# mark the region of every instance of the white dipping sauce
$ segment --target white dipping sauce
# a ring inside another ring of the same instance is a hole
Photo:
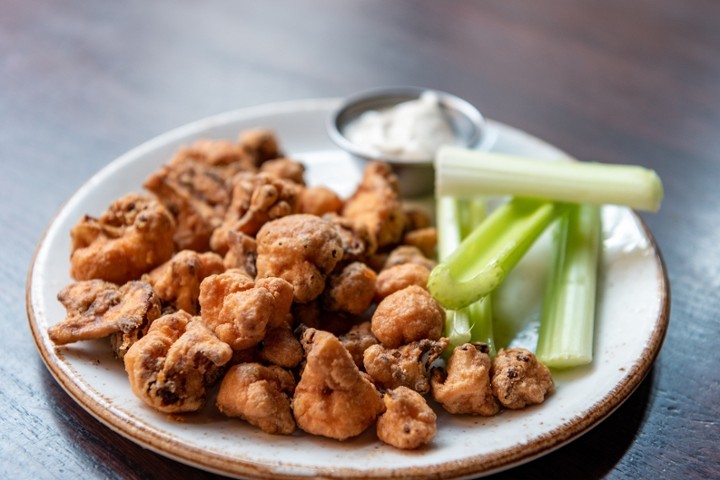
[[[354,144],[370,154],[388,154],[404,160],[431,160],[441,145],[457,144],[458,140],[453,131],[451,123],[442,109],[437,94],[431,91],[426,91],[416,100],[404,102],[390,108],[377,111],[368,111],[349,124],[344,131],[344,135]]]

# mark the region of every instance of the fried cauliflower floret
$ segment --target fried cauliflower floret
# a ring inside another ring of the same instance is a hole
[[[377,248],[376,240],[369,232],[366,226],[351,219],[330,213],[323,215],[323,219],[327,220],[333,224],[340,236],[343,250],[343,260],[348,261],[364,261],[376,252]]]
[[[430,384],[427,376],[430,366],[440,355],[447,346],[449,341],[445,338],[436,341],[425,339],[407,344],[395,349],[388,349],[378,345],[372,345],[364,351],[363,361],[365,370],[372,378],[375,383],[385,389],[393,389],[401,386],[409,388],[422,394],[428,393],[430,389]]]
[[[399,195],[397,177],[393,174],[389,165],[379,162],[372,162],[366,167],[361,181],[353,195],[347,200],[342,211],[342,215],[364,225],[375,240],[378,247],[381,247],[397,243],[401,240],[406,221]]]
[[[300,193],[298,211],[300,213],[305,213],[318,216],[322,216],[326,214],[335,214],[339,213],[343,205],[343,201],[334,191],[327,187],[323,186],[313,186],[302,189]]]
[[[295,383],[293,376],[288,371],[276,366],[264,366],[257,363],[245,363],[231,367],[225,375],[220,386],[216,401],[217,408],[225,415],[231,417],[238,417],[270,434],[292,434],[296,427],[290,405],[290,399],[294,391]]]
[[[133,392],[148,405],[159,411],[176,413],[197,411],[203,406],[209,386],[218,379],[220,370],[232,357],[232,351],[229,345],[219,340],[198,317],[193,317],[185,311],[178,312],[161,317],[153,322],[146,335],[131,346],[123,359]]]
[[[266,223],[260,230],[257,236],[257,278],[274,277],[283,278],[293,285],[295,302],[306,303],[318,297],[324,289],[326,275],[331,272],[342,257],[342,247],[339,235],[331,223],[318,217],[304,214],[297,214],[288,216]]]
[[[386,410],[377,420],[377,436],[382,441],[399,449],[414,449],[430,442],[437,432],[437,417],[435,413],[429,406],[422,395],[408,388],[401,386],[395,389],[387,391],[383,398]]]
[[[287,158],[278,158],[264,162],[261,166],[260,171],[279,179],[288,180],[299,185],[305,185],[304,175],[305,169],[304,165],[297,161]]]
[[[390,252],[390,253],[384,264],[383,268],[388,268],[401,264],[412,263],[420,265],[430,270],[434,269],[436,262],[426,257],[416,246],[408,245],[401,245]]]
[[[425,227],[427,228],[418,229],[407,232],[403,237],[402,242],[403,244],[417,247],[425,257],[434,257],[435,255],[437,244],[437,230],[433,227]]]
[[[268,278],[256,283],[240,270],[230,270],[221,274],[209,276],[203,280],[200,286],[200,301],[202,320],[220,339],[231,346],[233,350],[243,350],[258,344],[265,336],[268,327],[278,326],[287,321],[292,301],[292,286],[287,282],[278,278]]]
[[[254,165],[258,166],[268,160],[276,159],[283,156],[278,140],[275,134],[272,130],[264,128],[255,128],[242,131],[239,136],[239,142],[244,151],[252,157]]]
[[[309,433],[342,440],[358,435],[370,426],[384,409],[383,399],[370,380],[358,369],[350,355],[339,340],[331,333],[308,328],[303,334],[301,341],[306,353],[306,363],[296,388],[292,403],[293,411],[298,427]]]
[[[130,346],[147,331],[150,324],[161,315],[161,301],[148,283],[137,281],[131,281],[121,287],[101,280],[89,280],[73,283],[59,292],[58,299],[67,310],[67,319],[49,328],[49,337],[58,346],[78,341],[102,338],[110,336],[116,356],[122,358]]]
[[[426,267],[413,263],[404,263],[384,269],[377,275],[376,290],[376,299],[381,300],[388,296],[409,286],[414,285],[424,288],[426,288],[430,272]]]
[[[550,371],[545,365],[538,361],[535,355],[526,349],[518,348],[500,349],[492,363],[492,391],[503,406],[510,409],[520,409],[530,405],[542,403],[547,395],[554,391],[554,384]]]
[[[385,347],[394,348],[404,344],[423,339],[438,340],[441,335],[445,319],[445,311],[429,293],[423,288],[415,285],[411,285],[384,298],[378,305],[371,319],[371,331]]]
[[[372,302],[376,291],[376,273],[362,262],[352,262],[339,271],[334,272],[328,277],[326,289],[323,294],[323,306],[330,311],[341,311],[355,315],[359,315],[367,310]]]
[[[378,341],[372,333],[370,327],[370,322],[367,321],[353,326],[348,332],[340,336],[339,339],[343,345],[350,354],[359,369],[364,370],[363,356],[365,351],[372,345],[377,345]]]
[[[449,412],[455,414],[469,414],[485,416],[491,416],[496,414],[500,407],[492,392],[490,381],[491,360],[488,354],[487,345],[466,343],[455,348],[449,360],[445,371],[439,368],[433,370],[431,380],[433,398],[438,402]]]
[[[228,235],[230,231],[240,232],[254,237],[259,230],[266,222],[298,212],[297,208],[300,189],[296,184],[287,180],[277,179],[265,174],[259,174],[251,178],[243,174],[239,183],[233,191],[233,205],[227,212],[223,223],[213,232],[210,244],[213,250],[222,254],[227,252],[229,245]]]
[[[404,205],[404,211],[406,219],[406,230],[407,232],[429,227],[432,225],[432,220],[430,214],[424,209],[417,206],[409,205]]]
[[[129,194],[112,203],[99,219],[86,215],[71,231],[72,248],[70,275],[77,280],[99,279],[119,284],[138,279],[145,273],[169,259],[173,253],[173,237],[175,226],[172,216],[160,203],[148,196],[136,194]]]
[[[285,323],[279,326],[269,328],[262,342],[262,347],[259,353],[261,359],[272,364],[287,368],[295,368],[300,364],[304,357],[304,352],[302,346],[299,341],[295,336],[289,325]]]
[[[228,234],[228,250],[224,258],[224,264],[227,269],[236,268],[241,269],[247,273],[250,277],[255,278],[257,272],[256,268],[257,248],[256,240],[251,236],[238,232],[230,231]]]
[[[199,311],[199,301],[200,283],[207,276],[220,273],[225,270],[222,257],[212,252],[199,253],[191,250],[184,250],[174,255],[171,259],[143,276],[143,280],[149,283],[164,303],[172,305],[177,309],[184,310],[195,316]]]
[[[252,170],[254,167],[253,159],[241,144],[224,139],[199,139],[194,142],[188,147],[181,147],[170,162],[176,164],[182,163],[188,160],[218,168],[213,173],[226,180],[239,171],[246,170]]]

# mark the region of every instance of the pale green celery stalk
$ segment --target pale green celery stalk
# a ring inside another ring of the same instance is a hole
[[[596,290],[601,230],[600,209],[597,205],[571,205],[567,215],[561,219],[556,240],[556,257],[551,271],[544,301],[536,353],[540,361],[553,368],[567,368],[587,364],[592,361]]]
[[[438,198],[436,212],[438,231],[438,248],[440,261],[446,258],[460,245],[462,239],[466,236],[486,218],[485,202],[479,199],[460,199],[453,197],[445,196]],[[449,338],[450,345],[449,352],[455,347],[471,341],[488,343],[491,355],[495,354],[492,326],[492,315],[490,297],[486,298],[459,310],[446,310],[446,319],[444,336]]]
[[[468,306],[486,296],[500,284],[508,272],[515,266],[544,230],[567,209],[568,205],[521,198],[514,198],[498,208],[467,237],[461,243],[456,249],[433,269],[429,277],[428,288],[430,292],[445,308],[457,310]]]
[[[499,196],[515,196],[541,199],[560,202],[622,205],[641,210],[658,211],[664,194],[662,183],[654,171],[638,166],[569,161],[547,161],[468,149],[450,146],[440,148],[435,161],[436,195],[470,196],[482,195]]]

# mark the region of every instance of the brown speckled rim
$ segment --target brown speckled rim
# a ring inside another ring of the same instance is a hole
[[[158,432],[139,419],[117,409],[97,391],[87,392],[86,386],[77,381],[75,372],[63,361],[63,350],[56,349],[45,332],[41,329],[33,307],[32,285],[38,253],[46,238],[47,229],[36,247],[28,274],[26,286],[26,310],[31,333],[44,363],[63,389],[84,409],[109,428],[132,441],[169,458],[206,470],[225,475],[246,478],[271,478],[282,479],[321,478],[329,479],[358,478],[374,479],[391,477],[406,479],[477,477],[492,474],[530,461],[553,451],[586,433],[616,410],[639,386],[650,370],[660,350],[668,328],[670,311],[670,287],[665,263],[653,235],[639,216],[633,213],[652,247],[659,277],[658,281],[660,309],[653,329],[641,354],[634,364],[628,368],[623,378],[609,393],[587,408],[585,414],[571,419],[561,426],[528,443],[482,455],[466,457],[462,460],[399,470],[388,468],[351,469],[346,467],[320,468],[311,472],[307,466],[284,464],[279,460],[272,465],[260,464],[191,446]],[[273,106],[288,109],[308,101],[286,102]],[[327,99],[318,102],[332,103],[337,99]],[[286,473],[292,470],[298,473]]]

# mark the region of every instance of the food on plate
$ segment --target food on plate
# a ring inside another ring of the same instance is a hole
[[[208,390],[221,376],[221,368],[232,358],[232,350],[229,345],[218,339],[199,317],[194,317],[183,310],[163,316],[153,322],[145,335],[132,345],[124,356],[124,364],[133,392],[148,405],[162,412],[178,413],[198,411],[204,404]]]
[[[406,387],[424,395],[430,391],[430,383],[428,377],[430,367],[447,347],[448,343],[445,337],[438,340],[424,339],[405,344],[397,348],[387,348],[377,344],[369,346],[363,353],[363,364],[366,371],[372,378],[376,385],[387,390],[401,387]]]
[[[173,244],[172,239],[175,227],[172,216],[158,201],[149,196],[131,193],[112,203],[99,219],[86,214],[71,231],[72,248],[70,261],[71,265],[70,275],[77,280],[100,279],[119,284],[138,279],[142,274],[168,260],[173,255]]]
[[[265,224],[257,234],[257,254],[256,265],[258,278],[277,277],[285,279],[293,285],[295,302],[306,303],[318,297],[324,290],[326,277],[342,258],[342,247],[340,236],[332,223],[319,217],[306,214],[297,214],[283,217]]]
[[[415,449],[430,442],[437,432],[437,415],[427,403],[424,397],[415,391],[405,387],[401,386],[387,391],[383,397],[385,412],[377,419],[377,435],[379,439],[388,444],[401,449]]]
[[[309,433],[342,440],[359,435],[374,423],[377,417],[385,409],[381,394],[367,376],[359,370],[352,358],[339,339],[329,332],[313,329],[306,329],[301,340],[306,353],[306,363],[301,373],[292,402],[293,410],[298,427]]]
[[[50,327],[49,336],[55,344],[62,345],[79,341],[103,338],[110,336],[114,351],[118,357],[122,358],[128,349],[148,328],[151,323],[161,315],[161,304],[160,299],[148,283],[139,281],[131,281],[120,287],[112,283],[98,279],[75,282],[59,292],[58,299],[66,309],[67,315],[66,319]]]
[[[554,385],[550,371],[545,365],[538,361],[535,355],[526,349],[517,348],[499,349],[492,363],[492,387],[493,393],[498,400],[505,408],[514,409],[519,409],[530,405],[542,403],[546,395],[554,391]]]
[[[445,312],[435,299],[422,287],[411,285],[384,298],[378,305],[371,319],[371,331],[385,347],[395,348],[408,343],[424,339],[437,340],[441,337],[445,319]]]
[[[433,398],[449,412],[455,414],[469,414],[485,416],[492,416],[499,412],[500,405],[494,396],[491,386],[491,369],[492,363],[486,345],[466,343],[454,349],[449,359],[446,369],[434,369],[431,378]]]
[[[242,363],[231,367],[223,378],[217,395],[216,404],[220,412],[230,417],[239,417],[269,434],[290,434],[295,431],[296,426],[290,404],[295,386],[295,379],[291,373],[277,366],[265,366],[258,363]]]
[[[446,325],[460,325],[458,312],[446,311],[427,289],[439,238],[428,211],[402,204],[393,170],[386,163],[369,163],[355,192],[345,199],[326,186],[306,186],[303,164],[284,156],[272,131],[257,129],[240,133],[238,140],[199,140],[182,149],[147,178],[145,185],[151,195],[129,194],[113,203],[100,219],[85,217],[72,231],[71,274],[78,280],[61,291],[58,298],[67,309],[67,318],[49,329],[50,338],[58,345],[109,336],[115,354],[124,364],[132,391],[143,402],[161,413],[196,412],[217,392],[215,407],[225,416],[239,419],[272,434],[291,434],[298,430],[343,441],[361,434],[377,422],[377,438],[397,448],[412,449],[431,443],[437,429],[437,416],[425,398],[432,398],[449,412],[489,416],[501,410],[537,403],[553,390],[552,380],[532,355],[504,349],[494,368],[488,346],[469,342],[453,349],[459,336],[446,334]]]

